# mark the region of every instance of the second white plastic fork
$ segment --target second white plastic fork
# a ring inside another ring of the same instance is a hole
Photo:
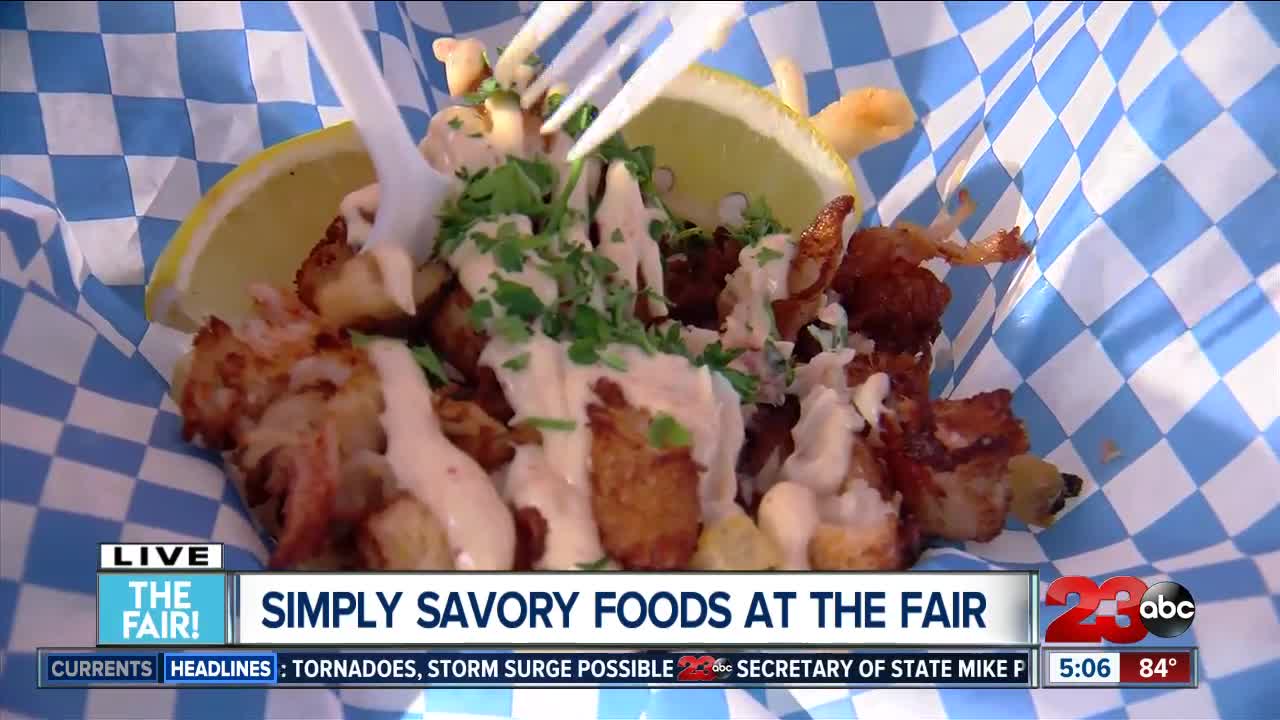
[[[432,169],[418,151],[347,2],[318,2],[291,0],[290,6],[337,95],[354,122],[375,167],[379,185],[379,205],[365,249],[374,253],[381,271],[384,287],[396,304],[411,316],[415,311],[412,287],[413,268],[430,257],[438,224],[435,213],[454,187],[453,181]]]
[[[562,79],[591,46],[630,13],[640,8],[632,23],[587,74],[581,83],[542,126],[543,133],[555,132],[634,54],[664,19],[670,18],[673,32],[640,67],[571,148],[566,159],[572,162],[586,155],[611,136],[650,103],[669,82],[697,60],[705,50],[722,46],[731,28],[743,15],[743,2],[613,2],[601,4],[521,97],[522,106],[529,108],[552,84]],[[497,81],[504,84],[521,64],[584,3],[580,2],[548,2],[541,3],[499,58],[494,70]]]

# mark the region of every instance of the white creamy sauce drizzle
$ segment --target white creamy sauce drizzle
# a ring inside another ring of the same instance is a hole
[[[810,566],[808,555],[808,546],[820,520],[817,495],[809,487],[795,482],[783,481],[770,488],[761,501],[758,511],[758,523],[761,530],[774,541],[779,550],[782,560],[780,570],[808,570]]]
[[[821,521],[847,527],[868,527],[880,525],[897,512],[896,503],[885,502],[867,478],[849,477],[854,445],[863,441],[859,434],[868,422],[878,422],[889,387],[888,375],[877,372],[856,388],[848,388],[844,368],[858,352],[851,347],[821,352],[799,370],[789,392],[801,396],[801,417],[792,430],[795,450],[781,465],[781,480],[766,492],[759,509],[759,525],[782,549],[786,569],[809,569],[807,546]]]
[[[396,341],[376,340],[366,349],[381,379],[385,409],[380,419],[387,436],[387,459],[400,486],[429,508],[445,530],[453,557],[455,568],[465,570],[507,570],[513,566],[515,535],[513,519],[486,472],[468,455],[453,445],[442,432],[434,412],[431,393],[421,369],[406,346]]]
[[[464,169],[472,174],[482,169],[498,167],[506,162],[504,150],[490,140],[490,131],[484,118],[471,108],[457,107],[437,113],[430,121],[426,137],[419,143],[419,149],[430,165],[440,173],[451,176]]]
[[[350,193],[344,197],[339,206],[339,212],[346,224],[348,243],[358,246],[363,246],[367,241],[373,226],[372,219],[375,215],[380,201],[379,184],[374,183]]]
[[[758,244],[744,248],[739,255],[740,265],[728,279],[725,290],[733,302],[732,309],[724,323],[724,340],[726,347],[756,349],[761,347],[772,331],[772,302],[788,296],[788,273],[797,248],[788,234],[774,234],[762,238]],[[766,252],[767,257],[761,262],[760,252]]]
[[[519,234],[527,235],[532,233],[532,224],[528,217],[521,215],[504,215],[491,220],[476,223],[466,231],[466,237],[448,257],[448,263],[456,272],[462,285],[473,300],[480,300],[491,296],[497,286],[495,275],[507,281],[527,286],[545,304],[552,304],[558,296],[558,287],[555,279],[538,268],[537,264],[530,259],[531,253],[526,252],[526,260],[519,271],[511,272],[499,267],[495,254],[480,250],[472,236],[477,234],[495,238],[504,224],[512,223]],[[493,311],[495,316],[501,316],[506,309],[494,302]]]
[[[691,455],[703,469],[698,486],[703,523],[713,522],[733,511],[737,487],[735,467],[745,436],[738,395],[724,378],[705,368],[696,368],[684,357],[665,354],[646,355],[641,349],[629,346],[610,346],[609,350],[627,365],[623,372],[601,365],[578,365],[568,358],[567,344],[537,334],[526,343],[512,344],[500,338],[492,339],[481,356],[480,364],[493,368],[516,414],[513,423],[534,417],[573,421],[571,430],[542,429],[547,465],[560,480],[564,492],[589,496],[591,440],[586,408],[594,399],[594,382],[605,377],[620,385],[627,402],[652,414],[667,413],[689,430],[692,440]],[[548,523],[550,534],[565,533],[573,537],[563,540],[564,555],[553,559],[561,569],[596,561],[600,555],[591,556],[594,547],[583,538],[598,534],[589,504],[565,499],[555,511],[563,518],[562,524]],[[528,362],[521,371],[502,366],[508,359],[528,352]],[[543,501],[555,495],[544,491],[535,495]]]
[[[853,395],[853,402],[859,413],[872,428],[878,427],[880,417],[885,410],[884,402],[888,395],[890,384],[889,376],[881,371],[872,375],[856,388]]]
[[[852,434],[863,428],[862,420],[844,398],[835,389],[818,386],[801,399],[801,417],[792,430],[796,450],[783,462],[782,472],[785,479],[810,486],[813,490],[824,495],[838,491],[848,469],[852,448],[851,442]]]
[[[543,555],[532,564],[537,569],[574,569],[578,564],[594,562],[605,554],[600,542],[590,503],[589,493],[569,485],[565,477],[551,463],[543,447],[535,445],[518,446],[514,458],[505,471],[504,496],[516,508],[535,507],[546,521],[548,529],[544,542]]]
[[[851,456],[853,434],[863,428],[862,419],[850,403],[843,368],[854,357],[854,350],[821,353],[808,365],[797,371],[796,386],[802,390],[800,419],[791,431],[796,450],[783,462],[782,473],[784,480],[806,485],[816,492],[825,495],[838,491],[847,473]]]
[[[708,346],[721,340],[719,333],[709,329],[692,326],[686,326],[682,325],[680,331],[682,340],[689,351],[695,357],[701,355]]]
[[[842,326],[847,328],[848,324],[847,314],[843,307],[838,300],[831,300],[819,310],[817,317],[818,320],[831,327],[835,327]]]
[[[645,286],[659,295],[664,294],[663,268],[658,243],[649,235],[650,222],[667,220],[664,210],[646,207],[639,185],[624,162],[615,160],[607,168],[605,190],[597,208],[595,221],[599,229],[599,244],[595,251],[619,266],[614,278],[634,289],[639,289],[639,280],[643,279]],[[665,304],[651,297],[647,300],[650,313],[657,317],[666,315]]]

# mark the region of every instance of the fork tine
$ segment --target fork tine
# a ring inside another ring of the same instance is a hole
[[[583,0],[549,0],[540,4],[507,46],[494,67],[494,75],[498,82],[504,85],[508,84],[516,68],[522,63],[583,4]]]
[[[724,3],[699,3],[697,7],[650,56],[571,148],[567,156],[568,161],[573,162],[586,155],[621,128],[652,101],[670,81],[696,61],[708,45],[708,35],[726,29],[741,16],[741,3],[728,2]]]
[[[527,110],[540,98],[544,91],[564,76],[590,47],[597,40],[601,38],[624,17],[632,12],[640,3],[628,0],[624,2],[611,2],[603,4],[598,10],[594,11],[569,41],[556,55],[549,66],[542,71],[521,97],[521,106]]]
[[[541,128],[543,134],[555,132],[600,88],[610,75],[638,51],[641,43],[664,20],[668,8],[667,3],[653,3],[646,6],[618,40],[606,53],[602,61],[595,65],[584,80],[557,109]]]

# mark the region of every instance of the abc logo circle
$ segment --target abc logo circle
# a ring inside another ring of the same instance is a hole
[[[1180,584],[1166,581],[1153,585],[1143,594],[1139,607],[1139,613],[1143,624],[1150,633],[1165,638],[1172,638],[1183,634],[1191,625],[1195,615],[1195,602],[1190,592]]]

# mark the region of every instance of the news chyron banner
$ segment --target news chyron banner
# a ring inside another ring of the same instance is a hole
[[[670,574],[584,571],[523,573],[468,571],[412,574],[246,573],[235,576],[239,618],[234,639],[241,645],[487,646],[694,647],[1004,646],[1036,644],[1035,610],[1038,602],[1035,575],[1024,573],[780,573],[686,572]]]
[[[100,544],[97,592],[97,645],[102,646],[131,646],[224,645],[230,641],[229,603],[231,580],[223,570],[221,544]]]
[[[156,686],[546,686],[674,685],[883,687],[904,686],[1032,687],[1038,682],[1038,587],[1035,573],[819,573],[635,573],[623,571],[350,573],[298,572],[227,573],[219,545],[103,544],[100,548],[97,648],[42,648],[38,683],[45,687]]]

